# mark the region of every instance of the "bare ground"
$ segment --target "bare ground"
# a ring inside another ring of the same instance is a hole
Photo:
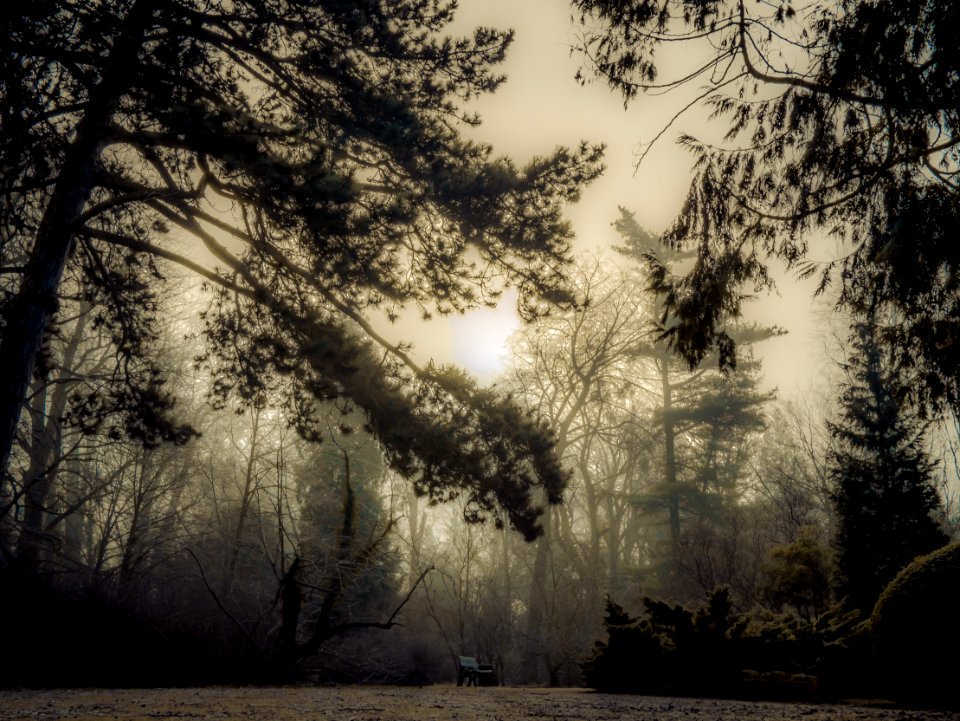
[[[261,688],[212,687],[195,689],[49,690],[0,690],[0,721],[152,721],[169,718],[210,721],[506,721],[541,719],[548,721],[603,721],[625,719],[646,721],[960,721],[960,713],[895,709],[852,704],[836,705],[796,704],[598,694],[580,689],[428,687],[420,688],[377,687],[297,687]]]

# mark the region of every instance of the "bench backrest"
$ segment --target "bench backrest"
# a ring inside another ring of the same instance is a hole
[[[459,664],[462,669],[471,669],[475,670],[478,669],[478,664],[477,660],[473,657],[459,656]]]

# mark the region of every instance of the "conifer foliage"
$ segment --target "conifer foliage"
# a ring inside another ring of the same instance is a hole
[[[831,474],[835,483],[833,499],[838,519],[836,543],[841,595],[847,595],[855,606],[869,613],[882,590],[900,570],[914,559],[945,544],[948,538],[933,517],[941,501],[932,482],[932,466],[923,446],[924,423],[903,406],[904,388],[896,368],[883,355],[876,340],[876,328],[872,322],[862,322],[856,326],[853,338],[853,355],[845,368],[848,378],[841,400],[841,418],[828,426],[837,443],[830,456]]]
[[[885,341],[917,378],[908,390],[914,403],[939,409],[960,407],[960,346],[957,329],[960,277],[957,273],[958,181],[960,166],[957,95],[960,63],[955,29],[960,21],[960,5],[949,0],[845,0],[833,3],[753,2],[746,0],[572,0],[572,5],[582,22],[581,48],[587,73],[601,79],[630,102],[641,93],[685,92],[678,115],[697,107],[711,115],[723,137],[717,142],[688,122],[677,142],[695,158],[695,170],[686,200],[664,239],[698,252],[691,270],[678,279],[661,267],[656,282],[676,322],[664,328],[676,350],[694,364],[719,349],[722,361],[733,362],[734,340],[725,332],[724,321],[739,317],[744,300],[757,290],[774,284],[766,261],[775,257],[803,273],[820,277],[821,289],[836,283],[841,307],[861,314],[874,299],[903,319],[885,330]],[[812,231],[834,233],[844,248],[835,261],[821,264],[807,251]],[[657,137],[680,125],[675,116]],[[676,47],[686,48],[682,56],[663,53]]]
[[[670,549],[669,563],[663,570],[668,574],[676,574],[681,564],[681,536],[688,521],[694,518],[716,522],[735,504],[745,464],[748,439],[764,429],[764,406],[775,394],[761,390],[760,364],[750,350],[742,351],[736,373],[722,373],[706,366],[697,370],[675,358],[665,334],[657,332],[655,323],[651,323],[651,336],[632,351],[655,366],[657,405],[652,422],[662,447],[663,465],[662,478],[638,504],[648,510],[666,510],[669,517]],[[641,226],[630,211],[621,208],[619,217],[613,224],[623,243],[617,250],[627,258],[640,263],[648,296],[655,301],[653,308],[656,322],[667,327],[674,324],[670,299],[649,292],[658,288],[658,273],[670,273],[692,260],[693,252],[663,242]],[[782,334],[780,328],[730,322],[728,335],[744,348]]]
[[[57,315],[66,279],[73,279],[113,338],[118,359],[114,397],[128,417],[127,430],[149,445],[188,437],[190,432],[169,419],[171,400],[151,351],[157,336],[157,296],[171,270],[194,272],[219,294],[205,316],[216,395],[251,399],[283,373],[299,427],[309,437],[316,403],[333,399],[362,412],[394,468],[418,480],[418,490],[437,501],[465,493],[474,518],[501,509],[527,537],[537,533],[530,487],[540,485],[555,502],[564,484],[548,433],[504,399],[481,393],[462,375],[417,366],[404,346],[385,341],[369,321],[374,313],[394,314],[401,304],[428,314],[459,311],[496,298],[504,283],[520,287],[524,313],[535,314],[545,303],[570,302],[563,276],[572,232],[561,211],[599,171],[599,147],[562,148],[521,168],[461,135],[461,128],[480,123],[463,105],[502,84],[496,65],[504,58],[513,33],[481,27],[464,39],[445,34],[457,4],[443,0],[112,0],[72,3],[37,0],[3,13],[0,85],[0,471],[6,470],[27,385],[44,364],[43,338]]]

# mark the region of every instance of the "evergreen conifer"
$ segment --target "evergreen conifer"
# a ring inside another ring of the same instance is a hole
[[[839,574],[839,591],[861,610],[869,611],[887,583],[914,558],[942,546],[949,540],[934,518],[941,501],[932,481],[932,465],[923,446],[925,424],[921,418],[905,409],[904,399],[905,383],[897,369],[882,356],[873,321],[856,325],[853,338],[853,355],[844,368],[848,378],[841,400],[841,418],[828,426],[838,445],[830,453],[830,473],[834,482],[833,501],[838,520],[835,541]]]

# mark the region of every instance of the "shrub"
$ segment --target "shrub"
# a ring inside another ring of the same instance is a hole
[[[960,617],[957,610],[960,605],[960,544],[953,544],[916,559],[902,570],[881,594],[871,617],[875,657],[884,676],[885,686],[900,700],[917,704],[957,707],[960,703],[956,697],[955,686],[960,669]]]
[[[601,691],[616,692],[667,692],[681,694],[731,695],[736,693],[741,676],[732,638],[737,616],[733,613],[727,589],[721,589],[713,592],[702,606],[694,611],[648,598],[644,599],[648,619],[634,619],[608,596],[604,622],[608,637],[606,642],[598,641],[590,655],[581,664],[586,685]]]
[[[768,603],[778,610],[788,607],[794,608],[800,616],[810,619],[826,612],[831,600],[831,578],[833,574],[833,560],[829,548],[818,539],[816,527],[802,526],[794,542],[771,549],[764,569],[766,578],[763,593]]]
[[[645,597],[646,619],[634,619],[608,596],[605,620],[607,641],[598,641],[582,667],[587,685],[600,691],[731,697],[732,696],[812,700],[816,697],[856,696],[873,682],[869,623],[861,623],[860,612],[836,604],[815,618],[805,618],[796,612],[778,613],[759,608],[746,615],[734,611],[726,589],[718,589],[694,610]]]
[[[607,596],[604,623],[608,637],[606,642],[597,640],[590,655],[580,663],[586,685],[599,691],[610,692],[643,692],[656,690],[661,682],[662,670],[662,649],[648,622],[633,618],[618,604]]]

